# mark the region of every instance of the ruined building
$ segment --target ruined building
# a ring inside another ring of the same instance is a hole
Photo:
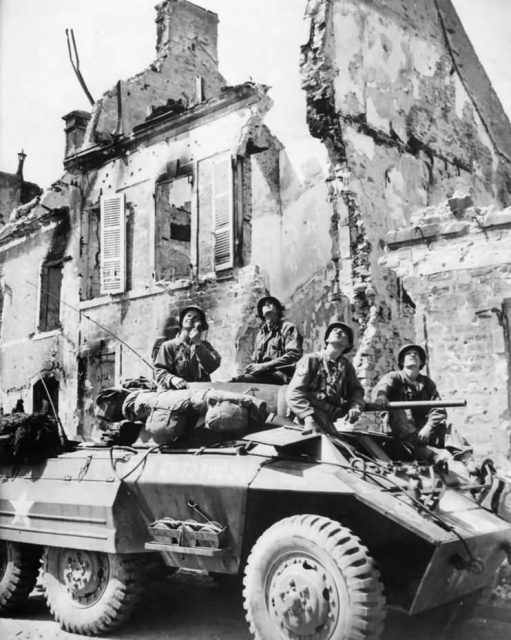
[[[47,389],[69,433],[90,434],[94,421],[94,399],[99,390],[124,378],[145,375],[151,377],[152,352],[160,341],[175,334],[179,309],[193,301],[208,310],[209,338],[224,358],[216,377],[227,380],[247,364],[252,348],[252,338],[258,324],[255,308],[257,299],[267,291],[276,272],[282,280],[282,222],[288,201],[304,201],[303,210],[318,191],[326,217],[328,213],[325,182],[300,186],[280,144],[264,124],[264,115],[271,106],[266,87],[249,82],[229,87],[217,69],[217,15],[185,0],[168,0],[157,6],[157,57],[148,68],[105,93],[89,113],[77,110],[65,115],[65,174],[7,225],[0,239],[3,312],[1,376],[2,405],[9,411],[20,397],[28,410],[40,410]]]
[[[23,150],[18,153],[18,164],[16,173],[12,174],[6,172],[0,171],[0,230],[4,224],[8,222],[10,216],[14,209],[29,202],[41,194],[41,189],[37,184],[26,181],[23,174],[24,166],[26,155]]]
[[[363,331],[355,362],[368,387],[393,364],[397,346],[407,339],[424,343],[430,356],[429,369],[444,397],[468,400],[467,410],[453,410],[450,415],[481,453],[493,453],[502,459],[509,455],[510,341],[508,317],[511,292],[511,261],[506,247],[511,231],[510,189],[511,165],[511,127],[502,107],[449,0],[311,0],[307,3],[308,41],[302,48],[302,78],[306,93],[310,131],[327,145],[331,166],[330,188],[338,241],[347,248],[337,259],[342,277],[341,290],[350,297],[353,316]]]
[[[510,342],[508,329],[511,271],[506,244],[511,228],[510,191],[511,127],[449,0],[308,0],[305,19],[307,38],[302,47],[301,73],[310,134],[324,143],[329,165],[299,178],[282,145],[263,122],[271,103],[265,86],[251,83],[228,87],[217,64],[217,16],[185,0],[166,0],[157,7],[156,60],[145,70],[106,92],[90,112],[75,111],[65,116],[65,175],[38,199],[20,210],[0,234],[1,396],[7,410],[21,397],[29,410],[39,408],[48,388],[69,433],[89,434],[93,423],[93,399],[98,390],[129,376],[149,375],[154,344],[176,330],[178,308],[193,301],[206,307],[210,321],[209,339],[224,357],[215,379],[228,379],[246,364],[257,325],[255,302],[266,290],[280,297],[305,336],[305,349],[319,349],[326,324],[336,316],[353,323],[358,331],[354,362],[368,390],[382,373],[395,366],[397,347],[407,340],[423,342],[429,354],[429,370],[445,397],[469,400],[467,409],[452,410],[450,416],[482,454],[491,453],[503,459],[509,454]]]

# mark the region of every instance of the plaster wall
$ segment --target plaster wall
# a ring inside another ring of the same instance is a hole
[[[40,297],[39,287],[41,266],[47,256],[48,248],[57,225],[50,223],[25,239],[4,248],[0,257],[2,264],[2,281],[3,299],[0,370],[0,403],[5,411],[10,411],[18,399],[23,399],[26,412],[32,411],[32,386],[38,381],[40,373],[51,375],[59,381],[59,415],[71,435],[76,429],[76,359],[78,315],[76,311],[61,304],[60,312],[61,324],[66,328],[43,333],[38,332]],[[70,303],[69,295],[76,287],[69,287],[70,282],[76,283],[75,265],[67,261],[64,265],[62,290],[68,292],[66,300]]]

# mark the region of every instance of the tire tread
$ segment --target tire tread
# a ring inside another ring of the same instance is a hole
[[[92,636],[107,633],[117,628],[126,622],[141,599],[145,582],[141,578],[144,574],[142,563],[138,555],[117,556],[108,554],[113,566],[113,578],[116,582],[112,591],[104,602],[99,601],[90,607],[79,622],[73,619],[73,608],[68,606],[72,601],[70,597],[66,598],[66,603],[61,602],[66,591],[64,587],[60,582],[56,588],[46,576],[43,579],[45,598],[52,614],[63,630],[74,633]],[[48,571],[49,554],[53,552],[48,547],[43,554],[43,575]]]
[[[303,536],[313,540],[319,545],[328,550],[331,556],[345,577],[350,594],[351,616],[351,623],[349,635],[341,640],[378,640],[383,632],[385,613],[385,598],[380,575],[368,550],[349,529],[332,520],[321,516],[305,514],[286,518],[276,523],[263,533],[254,546],[247,561],[243,592],[246,617],[250,630],[256,640],[268,640],[259,633],[254,614],[250,605],[250,596],[253,589],[253,571],[259,562],[263,552],[284,536]]]
[[[0,591],[0,613],[4,614],[14,612],[20,609],[24,605],[35,585],[37,580],[41,550],[39,546],[10,542],[4,542],[5,548],[9,545],[11,556],[8,562],[4,576],[0,576],[0,579],[5,579],[5,583]]]

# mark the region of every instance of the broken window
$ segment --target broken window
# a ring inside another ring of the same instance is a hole
[[[40,301],[38,331],[45,332],[55,330],[60,328],[60,305],[62,274],[63,265],[61,261],[47,262],[43,264],[41,269],[40,290]]]
[[[190,276],[191,270],[191,258],[190,254],[191,240],[191,222],[193,186],[191,174],[177,175],[170,179],[167,173],[157,182],[155,193],[155,206],[156,210],[155,223],[155,280],[171,280]]]
[[[100,246],[99,238],[100,220],[100,205],[86,208],[82,212],[81,230],[80,253],[82,280],[80,291],[82,300],[87,300],[92,299],[100,295],[100,270],[99,266]]]
[[[83,435],[90,435],[97,425],[96,409],[95,401],[97,396],[101,390],[115,386],[115,381],[116,361],[115,352],[108,350],[101,347],[93,353],[80,357],[78,361],[78,408],[81,415],[79,433]]]
[[[126,279],[126,255],[125,222],[125,208],[124,195],[101,196],[100,212],[100,294],[113,294],[125,291]]]

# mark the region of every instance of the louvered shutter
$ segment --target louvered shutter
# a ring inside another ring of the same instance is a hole
[[[113,294],[125,291],[125,216],[124,195],[101,197],[100,226],[101,258],[101,294]]]
[[[219,155],[213,162],[212,197],[214,252],[214,263],[216,271],[233,267],[233,199],[232,166],[231,157],[229,153]]]

